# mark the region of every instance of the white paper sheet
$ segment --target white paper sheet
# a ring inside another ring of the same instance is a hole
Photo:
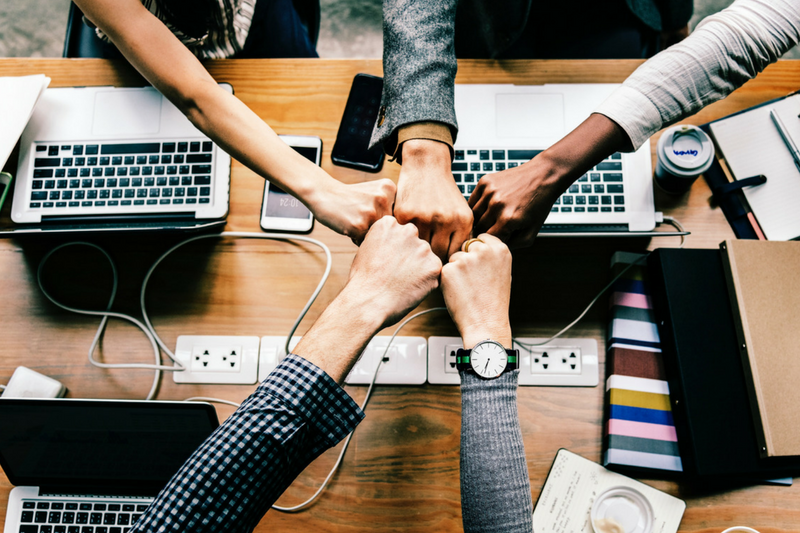
[[[743,192],[753,212],[767,239],[772,240],[790,240],[800,236],[800,171],[796,166],[790,152],[769,115],[770,109],[774,109],[783,121],[796,144],[800,146],[800,95],[796,95],[769,105],[760,107],[733,117],[711,124],[711,131],[735,178],[739,180],[761,174],[766,175],[767,181],[764,185],[743,188]]]
[[[533,530],[538,533],[593,533],[590,517],[590,511],[596,497],[609,488],[622,486],[636,489],[647,499],[652,507],[654,518],[652,533],[676,533],[686,507],[686,503],[681,500],[628,477],[610,471],[598,464],[566,450],[562,449],[558,453],[535,507],[533,515]]]
[[[16,144],[31,116],[39,98],[50,82],[50,78],[43,75],[34,75],[22,77],[0,77],[0,169],[5,165],[11,152]]]

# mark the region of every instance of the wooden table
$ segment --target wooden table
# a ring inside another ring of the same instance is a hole
[[[459,481],[460,396],[458,386],[378,387],[338,474],[312,509],[293,516],[271,511],[260,524],[258,531],[459,531],[461,527]],[[148,303],[157,331],[171,347],[180,334],[253,335],[285,335],[324,269],[324,256],[315,248],[276,242],[220,239],[191,245],[162,264],[151,282]],[[62,312],[45,300],[35,284],[37,263],[56,241],[32,238],[25,241],[0,240],[0,321],[0,382],[5,383],[17,366],[24,365],[64,382],[71,397],[106,398],[143,398],[150,388],[151,371],[103,370],[88,365],[86,354],[98,321]],[[232,83],[236,94],[279,133],[320,135],[324,142],[323,169],[348,184],[372,179],[376,176],[331,165],[330,154],[353,75],[360,72],[382,75],[378,60],[240,60],[208,62],[208,68],[216,80]],[[531,249],[515,253],[511,317],[515,336],[548,336],[570,322],[609,279],[609,260],[613,252],[678,245],[677,237],[647,241],[624,239],[569,240],[539,239]],[[601,458],[603,385],[592,388],[520,387],[519,410],[534,498],[538,495],[557,450],[564,447],[598,462]],[[753,526],[763,533],[800,531],[800,483],[790,487],[759,486],[705,490],[670,481],[656,480],[647,482],[688,502],[680,531],[715,533],[736,524]],[[639,65],[639,61],[461,61],[458,83],[558,83],[621,82]],[[46,281],[58,298],[77,306],[99,309],[106,305],[110,276],[105,260],[90,250],[67,252],[49,268]],[[136,85],[143,81],[126,65],[98,60],[1,59],[0,76],[44,73],[52,78],[51,86]],[[656,192],[656,208],[678,218],[691,233],[686,246],[710,248],[733,235],[720,210],[710,206],[710,193],[704,181],[698,179],[689,195],[673,198]],[[176,239],[136,238],[94,240],[108,248],[120,269],[120,289],[115,309],[138,316],[138,289],[147,266]],[[700,124],[800,88],[800,62],[780,61],[727,99],[710,106],[686,122]],[[257,231],[264,180],[234,161],[228,230]],[[312,236],[329,244],[334,256],[330,280],[298,331],[304,332],[343,286],[356,248],[349,240],[317,224]],[[98,356],[107,362],[150,361],[152,355],[143,334],[127,325],[111,320]],[[202,394],[241,402],[254,386],[177,385],[166,375],[157,398],[174,400]],[[335,460],[338,447],[315,461],[279,501],[284,505],[295,504],[311,495]],[[569,335],[598,339],[604,377],[604,336],[608,311],[601,301]],[[409,324],[403,335],[457,335],[447,315],[433,313]],[[10,483],[0,475],[0,517],[4,517]],[[380,175],[397,180],[399,166],[388,161]],[[349,386],[346,390],[360,403],[366,388]],[[422,308],[443,304],[438,291],[422,304]],[[230,415],[232,408],[220,406],[220,419]],[[7,224],[10,205],[8,201],[0,221]]]

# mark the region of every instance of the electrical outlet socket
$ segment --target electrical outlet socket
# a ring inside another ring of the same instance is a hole
[[[520,352],[520,362],[519,385],[530,386],[596,386],[599,381],[598,356],[597,342],[593,339],[563,338],[550,341],[547,345],[527,348],[523,345],[514,345]],[[429,337],[428,342],[428,381],[432,384],[460,384],[460,379],[455,366],[455,352],[463,346],[459,337]],[[547,340],[546,338],[514,338],[522,343],[535,344]]]
[[[173,372],[174,383],[256,384],[258,369],[259,338],[242,336],[179,336],[176,344],[175,356],[187,369],[183,371]]]
[[[574,386],[593,387],[599,384],[599,365],[597,340],[582,338],[560,338],[552,340],[543,346],[524,346],[528,344],[536,344],[549,340],[545,338],[523,338],[514,338],[521,344],[515,344],[515,348],[520,350],[520,366],[521,370],[519,380],[520,385],[554,386]]]
[[[550,374],[581,375],[582,359],[582,354],[580,346],[550,346],[531,347],[529,351],[530,357],[530,369],[532,374],[540,374],[545,375]]]
[[[408,385],[421,385],[425,383],[427,376],[426,368],[428,343],[424,337],[396,336],[385,356],[388,360],[383,362],[378,372],[375,384]],[[387,336],[379,336],[372,339],[344,381],[350,385],[369,385],[391,337]]]

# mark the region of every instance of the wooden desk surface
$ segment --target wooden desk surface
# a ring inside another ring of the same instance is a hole
[[[318,502],[308,511],[292,516],[270,511],[257,531],[459,531],[461,527],[459,484],[460,397],[458,387],[425,385],[420,387],[378,387],[339,472]],[[162,264],[152,280],[147,303],[158,332],[170,347],[180,334],[253,335],[285,335],[324,269],[324,256],[315,248],[272,241],[225,240],[192,244]],[[144,398],[152,380],[151,371],[103,370],[88,365],[86,355],[98,321],[60,311],[46,301],[35,285],[37,263],[56,241],[39,239],[23,241],[0,240],[0,321],[0,382],[6,383],[17,366],[24,365],[64,382],[71,397],[106,398]],[[376,176],[331,165],[330,154],[353,76],[359,72],[382,75],[378,60],[240,60],[209,62],[208,67],[215,79],[231,83],[240,98],[279,133],[320,135],[324,142],[323,168],[344,182],[360,182]],[[573,319],[609,279],[609,260],[613,252],[678,245],[678,239],[541,240],[530,249],[515,253],[511,318],[515,335],[548,336]],[[603,385],[592,388],[520,387],[519,410],[534,498],[538,495],[557,450],[564,447],[598,462],[601,458]],[[800,483],[790,487],[758,486],[705,491],[679,483],[655,480],[648,483],[688,501],[680,531],[715,533],[733,525],[749,525],[764,533],[800,531]],[[556,83],[621,82],[639,65],[639,61],[461,61],[458,83]],[[76,306],[99,309],[106,305],[110,276],[104,260],[94,252],[76,249],[51,264],[44,277],[57,297]],[[98,60],[0,59],[0,76],[44,73],[52,78],[51,86],[140,85],[142,80],[126,65]],[[709,206],[710,193],[704,181],[699,179],[688,196],[675,198],[656,192],[656,208],[678,218],[691,233],[687,247],[716,247],[721,240],[734,237],[721,212]],[[176,239],[136,238],[94,240],[109,249],[120,270],[120,288],[115,309],[138,316],[138,289],[147,266]],[[710,106],[686,122],[700,124],[800,88],[800,62],[780,61],[725,100]],[[264,180],[234,161],[228,230],[257,231]],[[317,224],[312,235],[330,246],[334,257],[331,278],[299,330],[304,332],[343,286],[356,248],[348,240]],[[134,361],[151,362],[152,354],[141,331],[111,320],[97,358],[110,362]],[[178,385],[165,375],[157,399],[181,399],[202,394],[241,402],[254,386]],[[334,461],[339,447],[313,462],[279,501],[284,505],[296,504],[312,494]],[[602,301],[569,335],[596,338],[600,344],[601,384],[604,376],[604,334],[608,315]],[[403,335],[456,335],[448,316],[435,313],[408,324]],[[4,517],[10,483],[0,474],[0,517]],[[400,167],[388,161],[380,175],[396,179]],[[355,400],[362,401],[366,387],[346,387]],[[438,291],[422,304],[423,308],[443,304]],[[2,211],[2,223],[8,222],[10,201]],[[220,406],[220,419],[230,415],[232,408]]]

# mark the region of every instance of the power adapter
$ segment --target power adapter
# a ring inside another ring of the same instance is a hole
[[[20,366],[16,369],[9,382],[2,394],[2,398],[58,398],[64,396],[67,389],[61,382],[44,375],[25,367]]]

